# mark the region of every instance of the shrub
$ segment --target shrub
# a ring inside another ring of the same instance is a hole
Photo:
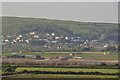
[[[2,67],[2,71],[5,72],[15,72],[15,69],[18,67],[14,66],[8,65],[3,65]]]

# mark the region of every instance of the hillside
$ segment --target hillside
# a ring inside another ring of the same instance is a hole
[[[94,23],[80,22],[70,21],[54,20],[46,19],[34,18],[30,18],[14,17],[2,17],[2,23],[3,27],[2,32],[3,30],[3,35],[7,35],[18,34],[24,33],[32,31],[38,31],[40,33],[50,33],[55,32],[62,35],[64,34],[65,35],[80,35],[87,36],[89,38],[98,38],[102,37],[103,33],[104,35],[104,37],[108,39],[114,39],[112,38],[116,39],[115,38],[117,39],[117,28],[118,28],[117,24],[109,23]]]
[[[117,24],[109,23],[82,22],[71,21],[57,20],[46,19],[36,18],[31,18],[13,17],[2,17],[2,28],[3,40],[2,38],[4,49],[2,49],[6,52],[10,52],[27,51],[33,51],[33,52],[37,51],[41,52],[39,51],[60,51],[58,52],[65,51],[105,51],[103,50],[109,51],[116,52],[116,44],[118,41],[118,26]]]

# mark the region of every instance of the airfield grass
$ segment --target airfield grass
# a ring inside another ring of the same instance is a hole
[[[116,78],[119,76],[113,76],[99,75],[71,75],[65,74],[67,75],[63,74],[16,74],[18,75],[10,76],[12,78]]]
[[[105,52],[78,52],[74,55],[76,56],[79,56],[85,59],[89,59],[102,60],[118,60],[118,55],[116,53],[112,53],[106,52],[106,54],[103,53]],[[25,52],[27,53],[24,52],[22,53],[17,53],[17,55],[40,55],[46,58],[54,57],[61,56],[68,56],[72,53],[75,53],[73,52],[43,52],[45,53],[37,52]],[[6,55],[9,56],[14,55],[9,53],[5,53],[2,55]]]
[[[90,59],[101,60],[118,60],[118,55],[112,55],[114,54],[109,55],[97,54],[82,54],[81,57],[86,59]]]

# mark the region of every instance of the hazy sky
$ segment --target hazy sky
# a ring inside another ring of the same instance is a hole
[[[5,16],[16,16],[33,17],[46,18],[51,19],[55,19],[70,20],[81,21],[88,22],[86,21],[93,22],[117,22],[118,20],[117,16],[118,14],[118,7],[117,2],[49,2],[45,3],[41,2],[5,2],[2,4],[2,8],[3,12],[2,15]]]

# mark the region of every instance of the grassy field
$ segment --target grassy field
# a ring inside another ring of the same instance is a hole
[[[89,53],[85,53],[81,54],[82,57],[87,59],[91,59],[102,60],[118,60],[118,55],[113,55],[115,54],[106,55],[108,54],[105,55],[101,53],[102,54],[93,53],[87,54]]]
[[[25,70],[32,71],[51,71],[55,72],[59,71],[66,72],[70,71],[77,72],[81,72],[79,71],[84,72],[96,72],[109,73],[118,73],[118,69],[87,69],[73,68],[41,68],[27,67],[18,67],[16,70],[16,72],[20,72]]]
[[[90,59],[101,60],[118,60],[118,55],[114,53],[115,54],[107,52],[106,53],[105,55],[104,52],[78,52],[74,55],[77,56],[79,56],[86,59]],[[39,52],[28,52],[26,53],[17,53],[17,55],[40,55],[46,58],[54,57],[59,56],[70,56],[68,55],[75,52],[47,52],[43,53]],[[9,54],[9,56],[14,54],[6,53],[4,54],[2,54],[8,56]]]

